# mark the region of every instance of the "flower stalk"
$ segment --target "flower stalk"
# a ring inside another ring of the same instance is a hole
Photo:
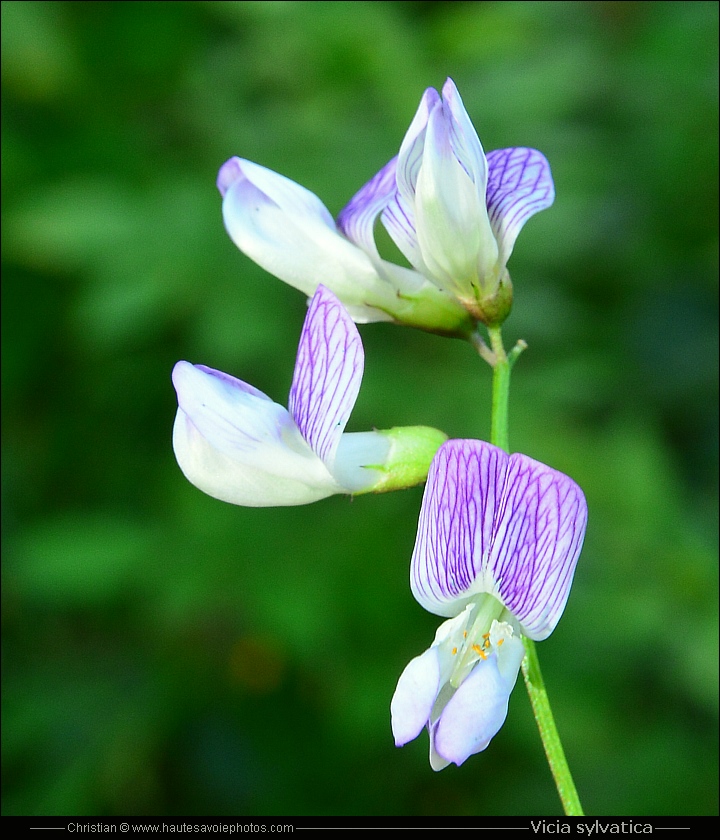
[[[526,636],[522,637],[525,653],[521,667],[524,680],[547,759],[566,816],[583,816],[583,811],[558,732],[545,686],[534,641]],[[483,344],[492,356],[493,377],[491,419],[491,443],[509,452],[509,435],[508,412],[510,377],[512,366],[527,345],[523,340],[519,341],[508,355],[504,349],[500,326],[488,327],[490,348]],[[487,360],[487,355],[478,348],[481,356]]]
[[[584,814],[557,729],[542,675],[535,644],[532,640],[524,637],[525,656],[521,666],[524,680],[547,759],[566,816],[583,816]]]

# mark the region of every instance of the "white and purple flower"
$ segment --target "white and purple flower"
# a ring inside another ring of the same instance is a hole
[[[407,427],[360,433],[344,433],[361,385],[365,356],[356,326],[336,297],[327,289],[319,285],[311,301],[300,338],[288,410],[251,385],[212,368],[183,361],[176,363],[172,376],[179,404],[173,431],[173,446],[178,464],[189,481],[208,495],[234,504],[246,506],[279,506],[305,504],[339,493],[381,492],[411,486],[424,480],[431,458],[447,436],[429,427]]]
[[[426,725],[430,735],[430,765],[437,771],[451,763],[462,764],[469,756],[485,749],[505,720],[509,700],[524,654],[522,635],[534,640],[546,639],[554,629],[564,609],[583,542],[588,509],[581,488],[567,476],[522,454],[510,455],[488,443],[472,440],[449,440],[440,447],[430,467],[419,520],[417,539],[411,563],[411,588],[416,599],[428,612],[449,618],[440,627],[430,648],[410,662],[401,675],[391,704],[392,728],[397,747],[414,739]]]
[[[224,225],[236,245],[262,267],[310,296],[320,282],[334,291],[357,322],[394,321],[441,333],[468,336],[477,320],[496,324],[509,312],[512,291],[506,265],[518,234],[529,217],[553,203],[554,188],[548,162],[540,152],[527,148],[507,148],[486,155],[454,84],[449,78],[440,93],[428,87],[397,155],[354,196],[335,222],[326,207],[313,193],[277,173],[234,156],[220,170],[217,183],[223,198]],[[374,237],[374,225],[378,217],[412,268],[393,264],[380,256]]]

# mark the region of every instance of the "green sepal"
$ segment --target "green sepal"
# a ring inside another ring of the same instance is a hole
[[[380,493],[409,488],[422,483],[426,480],[430,465],[435,454],[439,448],[448,438],[446,434],[435,428],[424,426],[411,426],[407,427],[394,427],[388,430],[376,430],[376,434],[382,435],[388,439],[390,447],[385,464],[364,466],[377,472],[379,478],[373,486],[352,495],[361,495],[367,493]]]

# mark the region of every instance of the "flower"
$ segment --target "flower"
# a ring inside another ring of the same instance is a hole
[[[433,88],[427,88],[397,156],[357,193],[340,215],[337,223],[345,235],[368,253],[376,253],[373,229],[378,214],[392,239],[417,272],[460,301],[474,319],[490,324],[500,323],[507,316],[512,300],[512,288],[506,266],[521,228],[531,216],[554,203],[554,187],[548,161],[538,150],[520,147],[495,150],[486,155],[453,81],[447,78],[441,95]]]
[[[368,250],[348,239],[338,227],[324,204],[310,191],[281,175],[250,161],[233,156],[220,168],[217,183],[223,202],[223,216],[226,229],[236,246],[262,267],[290,285],[311,296],[319,284],[323,284],[337,295],[357,323],[395,321],[442,334],[468,336],[474,328],[474,322],[457,300],[411,269],[382,260],[374,245]]]
[[[426,610],[449,619],[440,626],[431,647],[408,664],[400,678],[391,704],[392,728],[397,747],[414,739],[426,725],[430,736],[430,764],[437,771],[451,763],[462,764],[469,756],[485,749],[505,720],[509,700],[524,654],[521,635],[537,641],[549,637],[564,610],[585,532],[588,511],[582,490],[567,476],[522,454],[509,455],[488,443],[471,440],[449,440],[440,447],[429,469],[411,565],[411,587],[415,598]]]
[[[241,506],[278,506],[304,504],[338,493],[380,492],[411,486],[425,480],[430,460],[446,435],[429,427],[407,427],[361,433],[343,433],[357,397],[363,375],[364,353],[358,330],[336,297],[327,289],[319,285],[311,301],[300,338],[288,410],[251,385],[212,368],[183,361],[176,363],[172,376],[179,404],[173,431],[173,446],[178,464],[189,481],[208,495]]]
[[[485,153],[452,79],[447,79],[441,94],[428,87],[398,153],[354,196],[336,220],[316,195],[289,179],[251,161],[232,156],[220,169],[216,183],[223,198],[223,222],[233,242],[255,262],[284,281],[311,296],[320,282],[333,291],[357,322],[394,321],[438,333],[469,337],[479,319],[488,324],[501,323],[511,306],[512,288],[506,266],[519,232],[529,217],[552,204],[555,192],[548,162],[539,151],[527,148],[509,148]],[[374,238],[374,225],[378,216],[412,268],[391,263],[381,257]]]

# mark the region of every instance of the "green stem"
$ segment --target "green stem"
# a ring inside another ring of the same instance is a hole
[[[488,328],[494,360],[493,367],[492,401],[491,416],[491,443],[509,452],[509,432],[508,413],[509,391],[511,367],[503,345],[500,326]]]
[[[523,676],[546,755],[565,814],[569,816],[584,816],[583,811],[565,755],[556,726],[540,668],[535,644],[530,638],[522,637],[526,653],[522,665]]]
[[[523,676],[548,762],[566,815],[571,816],[584,816],[555,723],[540,667],[534,642],[526,637],[522,637],[526,653],[522,666]],[[512,366],[526,345],[520,341],[508,355],[504,349],[500,326],[487,328],[491,344],[491,354],[482,353],[485,358],[492,356],[493,376],[491,420],[491,443],[509,452],[508,410],[510,375]]]

